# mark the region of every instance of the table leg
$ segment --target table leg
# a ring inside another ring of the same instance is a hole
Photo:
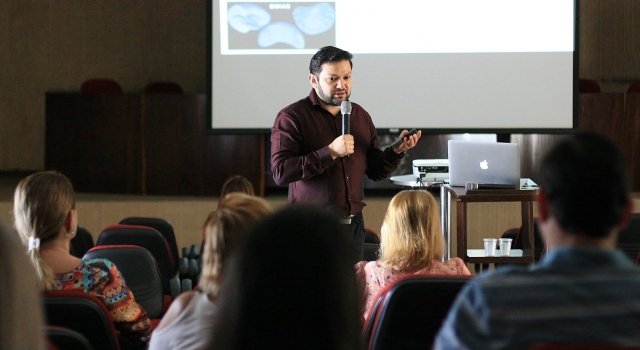
[[[441,225],[442,233],[444,237],[446,247],[443,258],[443,261],[451,258],[451,211],[450,213],[451,205],[451,194],[446,190],[445,186],[441,186],[440,193],[440,201],[441,207],[440,213]]]
[[[457,202],[456,211],[457,238],[457,256],[459,257],[466,263],[468,262],[467,251],[467,214],[466,216],[467,208],[467,203],[463,202]]]
[[[522,240],[523,256],[531,256],[533,263],[535,249],[534,245],[534,241],[533,202],[529,201],[521,201],[522,219],[522,225],[521,230]]]

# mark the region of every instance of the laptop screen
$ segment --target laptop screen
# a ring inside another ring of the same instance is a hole
[[[477,142],[471,141],[449,140],[448,145],[449,169],[449,182],[451,186],[464,186],[468,182],[478,183],[478,185],[512,185],[517,189],[520,185],[520,167],[519,146],[515,143],[489,142]]]

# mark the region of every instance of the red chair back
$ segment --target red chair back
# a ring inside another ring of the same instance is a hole
[[[107,78],[96,78],[94,79],[90,79],[83,82],[80,88],[80,93],[91,94],[122,94],[123,90],[119,83],[113,79]]]
[[[45,313],[48,325],[64,327],[71,329],[83,335],[92,345],[95,350],[117,350],[121,349],[118,333],[113,322],[113,317],[101,300],[94,296],[79,290],[51,290],[44,292],[43,300]]]
[[[170,290],[169,281],[175,274],[173,269],[174,261],[170,248],[168,244],[160,232],[150,227],[133,225],[122,225],[118,224],[109,226],[103,229],[96,242],[96,246],[109,245],[131,245],[143,247],[149,251],[155,259],[159,268],[162,280],[163,291],[165,295],[170,295]]]
[[[160,218],[150,217],[128,217],[119,221],[119,224],[126,225],[146,226],[155,229],[162,234],[169,246],[174,264],[172,267],[172,275],[176,275],[178,268],[178,262],[179,254],[174,230],[172,225],[168,220]]]
[[[45,326],[45,332],[47,340],[50,345],[48,348],[49,350],[54,349],[63,350],[61,349],[76,350],[92,350],[93,348],[86,337],[76,331],[65,327],[53,326]]]
[[[600,93],[601,91],[600,85],[597,81],[589,79],[579,79],[579,92],[582,93]]]
[[[636,93],[640,92],[640,81],[639,81],[630,85],[627,90],[627,93]]]
[[[115,264],[124,278],[129,289],[132,292],[137,303],[143,307],[151,319],[158,319],[162,317],[164,296],[161,276],[155,259],[147,249],[138,246],[128,245],[101,245],[91,249],[84,255],[83,260],[100,258],[108,260]]]
[[[464,284],[469,280],[470,276],[412,275],[408,275],[397,280],[380,291],[376,302],[370,311],[362,336],[367,348],[372,350],[391,349],[429,349],[448,312],[450,307]]]

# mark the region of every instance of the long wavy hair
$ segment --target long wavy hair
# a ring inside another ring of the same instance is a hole
[[[206,218],[203,229],[205,240],[203,250],[203,266],[199,286],[205,292],[214,296],[218,295],[225,264],[230,254],[243,239],[246,232],[255,224],[269,215],[272,211],[269,205],[264,199],[242,193],[230,193],[221,200],[216,211],[211,212]]]
[[[440,224],[438,205],[433,196],[426,190],[404,190],[395,195],[392,199],[386,212],[381,230],[381,255],[379,261],[403,269],[415,269],[427,266],[434,260],[441,260],[444,249],[444,242]]]

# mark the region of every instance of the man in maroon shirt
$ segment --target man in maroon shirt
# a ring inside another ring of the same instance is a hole
[[[363,179],[365,175],[376,181],[386,179],[397,167],[405,151],[415,146],[421,135],[421,131],[407,138],[396,148],[380,149],[380,144],[375,127],[369,114],[358,104],[351,103],[350,134],[342,135],[342,116],[340,108],[342,101],[347,101],[351,93],[352,56],[349,52],[330,46],[321,48],[312,58],[309,67],[310,73],[308,79],[313,89],[308,96],[286,107],[279,112],[271,132],[271,166],[274,179],[278,185],[289,184],[288,203],[312,203],[327,204],[338,211],[352,236],[358,260],[362,259],[364,246],[365,228],[362,212],[364,201]],[[409,132],[404,129],[401,138]]]

